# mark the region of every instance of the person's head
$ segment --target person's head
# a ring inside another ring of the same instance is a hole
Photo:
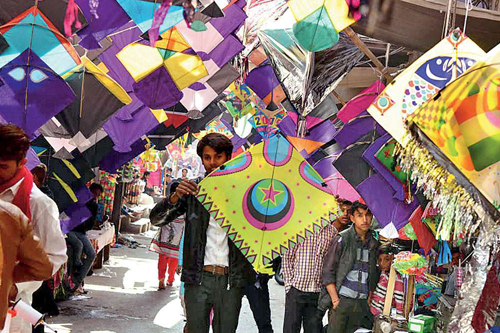
[[[170,183],[172,180],[172,175],[169,173],[165,175],[165,179],[166,183]]]
[[[378,262],[377,260],[378,266],[379,266],[381,271],[386,272],[390,270],[394,257],[393,248],[389,245],[383,245],[379,247],[378,258]]]
[[[167,167],[167,173],[172,174],[173,170],[171,167]]]
[[[372,213],[366,205],[358,201],[357,201],[352,204],[349,214],[350,221],[353,223],[358,233],[366,233],[370,228],[373,217]]]
[[[342,213],[337,219],[339,219],[338,220],[344,229],[350,222],[349,215],[349,214],[352,204],[352,202],[348,200],[342,199],[338,199],[339,206]]]
[[[460,250],[458,247],[455,247],[451,249],[452,261],[452,265],[454,266],[458,266],[459,264],[460,259],[462,258]]]
[[[103,186],[97,183],[92,183],[89,188],[89,189],[92,193],[93,194],[93,198],[96,199],[104,192]]]
[[[188,169],[184,168],[183,170],[182,168],[182,178],[186,178],[188,173]]]
[[[147,181],[148,180],[150,176],[150,172],[149,171],[145,171],[147,172],[144,172],[143,177],[143,179]]]
[[[42,163],[37,166],[30,171],[33,175],[33,180],[37,187],[40,188],[43,186],[46,177],[47,169],[46,165]]]
[[[211,133],[204,136],[199,142],[197,148],[197,153],[201,158],[204,166],[207,173],[209,173],[221,166],[223,164],[231,159],[233,149],[233,145],[230,139],[223,135],[219,133]]]
[[[18,126],[11,124],[1,125],[0,126],[0,185],[6,183],[14,177],[21,168],[23,168],[27,161],[26,155],[30,145],[29,139],[25,132]]]

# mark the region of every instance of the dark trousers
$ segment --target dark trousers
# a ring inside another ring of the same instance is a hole
[[[187,329],[188,333],[208,333],[210,325],[210,313],[213,308],[214,314],[212,323],[213,333],[235,333],[238,325],[238,321],[241,308],[242,292],[241,288],[232,288],[228,290],[228,276],[218,276],[207,272],[203,272],[202,281],[201,285],[185,284],[185,299],[187,319]]]
[[[352,333],[361,328],[372,329],[373,325],[373,317],[370,311],[368,303],[366,299],[353,299],[341,297],[338,307],[334,310],[332,309],[330,314],[328,328],[328,333]]]
[[[318,303],[319,293],[302,292],[292,287],[286,295],[285,306],[284,326],[283,333],[300,333],[301,327],[302,325],[304,329],[304,333],[317,333],[321,332],[322,324],[318,317],[318,313],[317,309]]]
[[[54,291],[49,287],[48,281],[44,281],[42,285],[38,290],[33,293],[32,307],[36,310],[43,314],[55,315],[59,314],[59,310],[57,305],[54,299]],[[33,328],[33,333],[44,333],[44,326],[40,324],[37,328]]]
[[[273,327],[272,329],[271,319],[270,298],[269,293],[268,282],[270,278],[269,276],[259,276],[257,280],[258,282],[254,284],[249,285],[242,291],[247,298],[254,317],[256,323],[258,328],[258,333],[273,333]]]

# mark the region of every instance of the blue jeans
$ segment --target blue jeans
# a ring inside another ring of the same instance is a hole
[[[82,266],[77,269],[73,276],[73,281],[77,286],[82,282],[87,275],[93,264],[96,256],[95,250],[87,237],[85,233],[72,231],[67,235],[75,241],[75,237],[80,243],[76,246],[75,253],[75,257],[80,258],[82,253],[85,253],[86,258],[82,260]],[[79,254],[77,249],[81,249],[83,250]],[[81,243],[81,247],[79,246]]]

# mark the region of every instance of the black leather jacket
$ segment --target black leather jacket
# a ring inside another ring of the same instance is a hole
[[[170,203],[169,198],[163,200],[154,207],[150,214],[150,219],[153,225],[160,227],[169,223],[181,215],[186,214],[186,220],[184,240],[183,259],[183,264],[181,280],[187,284],[201,285],[204,264],[205,250],[207,239],[207,230],[209,223],[210,215],[200,202],[194,196],[191,195],[182,197],[174,206]],[[228,240],[229,252],[229,288],[241,288],[254,283],[256,274],[252,266],[231,240]]]

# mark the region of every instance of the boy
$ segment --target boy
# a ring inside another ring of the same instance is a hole
[[[381,272],[380,279],[371,299],[370,309],[371,313],[375,316],[383,312],[386,295],[388,286],[389,274],[394,257],[394,255],[390,246],[381,246],[379,250],[378,265]],[[404,297],[404,285],[400,276],[397,272],[393,298],[392,301],[392,307],[395,307],[397,315],[403,315]]]

